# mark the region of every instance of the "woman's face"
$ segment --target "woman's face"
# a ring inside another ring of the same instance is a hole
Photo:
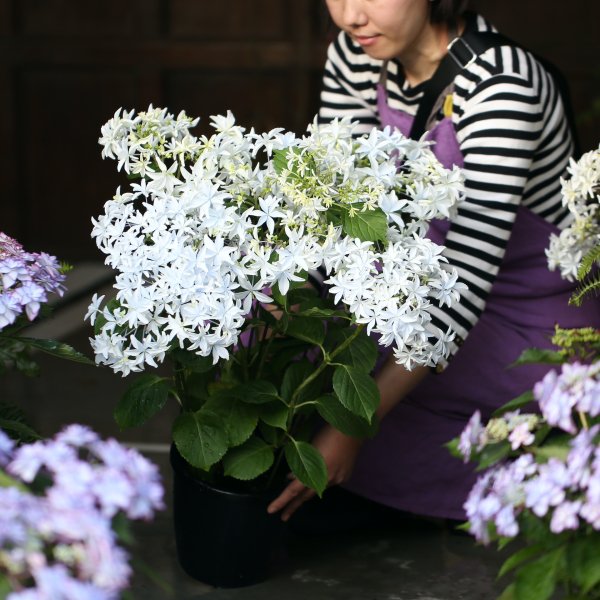
[[[364,50],[372,58],[386,60],[394,58],[400,58],[416,49],[429,25],[430,0],[326,0],[329,12],[336,25],[348,33]]]

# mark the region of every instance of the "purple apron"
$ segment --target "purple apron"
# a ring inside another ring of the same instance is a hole
[[[459,350],[442,373],[430,375],[385,417],[375,438],[366,442],[357,461],[352,478],[345,486],[349,490],[383,504],[413,513],[461,520],[465,518],[463,504],[477,477],[471,464],[466,465],[450,455],[444,444],[460,433],[475,410],[479,409],[484,420],[498,407],[531,388],[549,369],[549,365],[531,365],[507,368],[527,347],[552,348],[550,340],[556,323],[564,327],[600,326],[600,302],[589,298],[580,309],[569,305],[568,300],[575,286],[548,269],[545,253],[550,233],[558,233],[558,229],[525,207],[520,207],[499,273],[488,297],[485,310]],[[451,119],[446,117],[427,134],[435,143],[432,150],[445,167],[464,164]],[[411,115],[389,108],[384,85],[378,85],[378,105],[381,124],[398,127],[407,136],[412,122]],[[430,225],[428,238],[443,245],[450,222],[435,220]]]

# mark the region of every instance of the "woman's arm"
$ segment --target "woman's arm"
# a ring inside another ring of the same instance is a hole
[[[325,425],[316,436],[312,443],[324,458],[328,474],[328,485],[335,485],[345,482],[350,478],[356,459],[364,440],[347,436],[329,425]],[[429,371],[427,367],[418,367],[410,371],[399,365],[390,357],[377,375],[376,380],[382,400],[376,413],[380,420],[399,402],[422,381]],[[282,520],[287,521],[298,508],[306,501],[315,495],[314,490],[306,487],[298,479],[293,479],[279,496],[268,506],[268,513],[282,512]]]

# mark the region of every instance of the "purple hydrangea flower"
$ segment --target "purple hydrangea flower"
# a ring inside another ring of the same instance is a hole
[[[0,467],[4,467],[8,463],[12,456],[12,453],[14,449],[14,442],[0,429]]]
[[[465,464],[470,460],[473,449],[480,449],[481,441],[481,437],[485,429],[482,425],[481,418],[481,414],[478,409],[472,416],[460,436],[458,448],[464,459]]]
[[[103,441],[87,427],[74,425],[68,427],[52,440],[25,445],[11,454],[12,448],[8,442],[6,471],[26,482],[32,482],[41,471],[51,480],[43,494],[36,495],[14,487],[0,488],[0,572],[11,572],[11,581],[17,581],[23,588],[9,596],[17,600],[46,598],[72,600],[81,598],[118,599],[120,591],[127,586],[131,573],[127,553],[118,545],[112,519],[118,511],[131,518],[150,518],[163,504],[163,492],[157,468],[133,449],[126,448],[114,440]]]
[[[554,533],[559,533],[567,529],[574,530],[578,528],[579,524],[579,520],[578,513],[582,505],[582,501],[566,501],[556,506],[553,512],[550,526],[550,530]]]
[[[547,514],[549,508],[559,505],[565,500],[566,494],[566,490],[570,484],[569,474],[564,463],[555,458],[550,458],[547,463],[540,465],[538,469],[538,476],[530,479],[525,482],[525,492],[526,496],[525,505],[533,511],[537,516],[542,517]]]
[[[0,330],[12,324],[24,312],[29,320],[33,320],[38,316],[41,303],[47,302],[47,294],[52,293],[63,294],[65,289],[63,285],[65,277],[60,271],[60,266],[56,258],[44,253],[29,253],[24,251],[21,245],[4,234],[0,232]]]

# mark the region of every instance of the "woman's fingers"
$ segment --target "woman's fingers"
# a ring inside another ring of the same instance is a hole
[[[278,497],[269,504],[267,510],[270,514],[283,510],[282,516],[282,520],[287,521],[297,508],[307,500],[314,495],[314,491],[304,485],[295,478],[283,491]]]

